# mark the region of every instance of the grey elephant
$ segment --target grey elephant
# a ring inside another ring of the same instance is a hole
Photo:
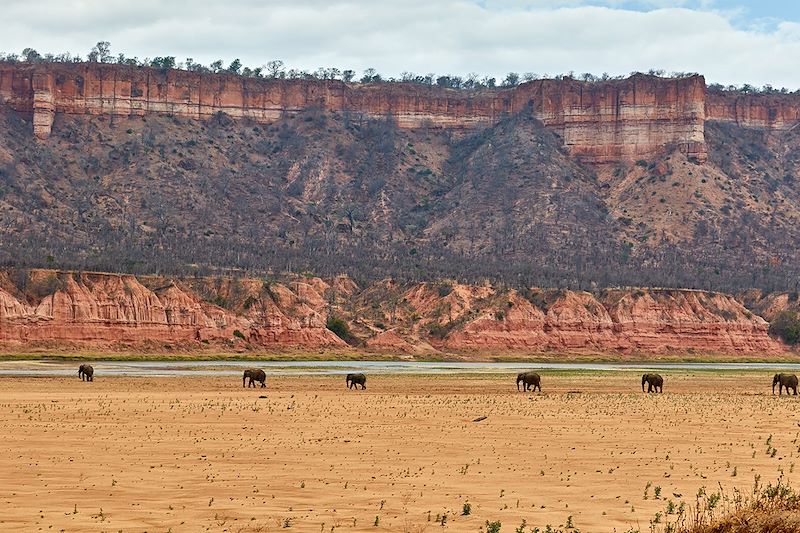
[[[652,373],[647,373],[642,375],[642,391],[645,391],[644,387],[646,382],[648,385],[647,392],[659,392],[663,393],[663,379],[660,374]]]
[[[793,392],[793,395],[797,396],[798,379],[796,375],[792,374],[779,373],[774,375],[772,386],[772,393],[774,396],[774,388],[777,383],[779,386],[779,395],[781,395],[784,387],[785,387],[788,396],[790,388]]]
[[[93,375],[94,371],[92,366],[87,364],[81,364],[79,367],[78,374],[82,381],[93,381]]]
[[[349,390],[360,385],[362,390],[366,388],[366,378],[365,374],[361,373],[352,373],[346,375],[346,383]]]
[[[533,390],[541,392],[541,378],[539,374],[534,372],[525,372],[518,374],[516,381],[518,392],[520,389],[519,385],[521,381],[523,384],[523,391],[529,391],[533,386]]]
[[[265,388],[266,374],[262,369],[246,369],[243,374],[243,387],[245,386],[245,382],[249,377],[249,382],[247,383],[247,387],[256,387],[255,382],[261,382],[261,388]]]

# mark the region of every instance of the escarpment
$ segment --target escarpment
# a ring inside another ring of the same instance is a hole
[[[15,110],[32,114],[33,132],[40,140],[49,137],[56,114],[134,116],[156,113],[203,120],[218,113],[264,123],[274,122],[286,114],[315,109],[350,115],[353,120],[390,116],[400,128],[425,128],[462,129],[495,125],[503,117],[518,113],[529,113],[559,135],[570,153],[589,162],[631,160],[673,148],[700,159],[706,158],[703,134],[705,81],[699,76],[676,80],[639,75],[623,80],[589,83],[568,79],[531,81],[512,88],[489,89],[478,91],[455,90],[409,83],[349,84],[335,80],[299,80],[243,78],[239,76],[90,63],[80,64],[5,64],[0,64],[0,100]]]

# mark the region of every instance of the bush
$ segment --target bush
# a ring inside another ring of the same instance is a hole
[[[501,522],[499,521],[489,522],[487,519],[486,524],[486,533],[499,533],[501,528]]]
[[[800,339],[800,320],[796,312],[788,311],[783,311],[774,318],[770,324],[769,330],[770,334],[777,336],[788,344],[793,345],[797,344]]]
[[[237,329],[233,331],[233,336],[241,339],[246,341],[247,340],[245,336],[240,330]]]
[[[350,332],[349,327],[345,320],[332,315],[327,318],[326,327],[340,338],[349,344],[353,345],[358,343],[358,339]]]

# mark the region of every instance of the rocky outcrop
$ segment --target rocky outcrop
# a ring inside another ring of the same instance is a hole
[[[270,124],[284,115],[314,108],[347,115],[353,120],[391,116],[401,128],[432,127],[458,129],[492,125],[505,116],[516,113],[530,113],[559,134],[569,152],[589,162],[605,162],[639,158],[676,148],[699,159],[706,158],[703,134],[705,82],[700,76],[672,80],[638,74],[626,80],[588,83],[570,79],[532,81],[513,88],[472,91],[447,89],[408,83],[350,84],[338,81],[258,79],[229,75],[87,63],[83,64],[0,64],[0,99],[15,110],[32,113],[36,137],[47,138],[56,113],[100,115],[104,114],[127,117],[158,113],[203,120],[220,113]]]

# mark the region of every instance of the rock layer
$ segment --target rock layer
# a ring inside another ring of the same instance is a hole
[[[351,115],[352,119],[392,117],[401,128],[437,127],[458,129],[492,125],[506,115],[521,112],[531,114],[561,135],[566,149],[590,163],[634,159],[675,148],[703,160],[706,152],[703,135],[705,82],[700,75],[679,80],[637,75],[625,80],[587,83],[569,79],[531,81],[512,88],[472,91],[447,89],[410,83],[348,84],[338,81],[259,79],[228,75],[98,64],[0,64],[0,99],[18,111],[33,113],[34,134],[42,140],[50,134],[55,113],[130,116],[160,113],[196,119],[205,119],[221,112],[236,118],[245,118],[265,123],[274,122],[284,114],[315,108]]]

